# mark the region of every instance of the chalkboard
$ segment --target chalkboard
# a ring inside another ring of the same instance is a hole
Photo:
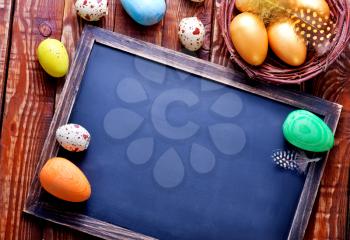
[[[263,239],[299,239],[303,236],[326,161],[326,154],[321,162],[311,165],[306,175],[280,169],[272,163],[271,154],[273,150],[290,148],[283,137],[281,127],[284,120],[291,111],[301,108],[312,111],[322,117],[334,132],[340,113],[340,106],[317,98],[246,80],[241,74],[191,57],[93,27],[88,27],[84,33],[46,142],[38,169],[50,156],[66,157],[78,165],[86,175],[92,185],[92,196],[86,203],[72,204],[54,198],[42,190],[35,178],[25,212],[107,239],[131,238],[140,239],[154,238],[171,240],[178,239]],[[70,153],[58,147],[53,134],[58,125],[68,122],[81,124],[90,131],[92,138],[89,149],[83,153]]]

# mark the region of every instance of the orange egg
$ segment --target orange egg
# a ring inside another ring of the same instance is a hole
[[[244,12],[236,16],[232,21],[230,25],[230,33],[231,39],[235,48],[241,57],[247,62],[252,65],[261,65],[264,61],[267,55],[268,49],[268,41],[267,32],[264,24],[262,20],[257,16],[253,14],[248,12]]]
[[[248,11],[251,12],[257,13],[259,9],[258,8],[258,2],[256,2],[256,3],[251,0],[236,0],[235,5],[235,6],[239,11],[244,12]]]
[[[43,167],[40,172],[39,176],[40,182],[43,188],[48,192],[54,196],[63,200],[73,202],[81,202],[86,200],[90,198],[91,192],[91,188],[89,182],[86,177],[83,173],[78,167],[68,160],[64,158],[60,158],[56,157],[48,160]]]

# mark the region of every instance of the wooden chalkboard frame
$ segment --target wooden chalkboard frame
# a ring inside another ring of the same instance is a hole
[[[72,64],[59,101],[40,158],[25,207],[24,212],[95,236],[107,239],[153,239],[153,238],[83,215],[75,213],[61,211],[47,203],[40,202],[41,187],[38,178],[38,172],[48,159],[57,155],[59,146],[55,140],[55,130],[60,126],[68,122],[90,54],[94,44],[97,43],[117,49],[191,73],[195,74],[220,83],[276,101],[313,112],[323,117],[328,126],[335,132],[341,112],[342,106],[316,97],[301,93],[287,90],[281,88],[250,80],[246,80],[245,76],[230,69],[177,52],[96,27],[86,26],[82,34],[75,58]],[[289,233],[288,239],[293,240],[303,238],[325,167],[328,153],[325,153],[323,161],[313,164],[309,167],[305,182]]]

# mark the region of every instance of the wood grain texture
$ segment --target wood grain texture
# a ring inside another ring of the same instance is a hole
[[[22,216],[22,210],[34,172],[44,139],[46,134],[53,114],[55,81],[44,74],[36,59],[35,51],[38,44],[43,38],[40,34],[38,26],[44,22],[52,26],[52,35],[59,38],[61,34],[62,19],[64,6],[62,1],[50,0],[17,0],[12,28],[12,43],[7,82],[1,141],[0,176],[1,202],[0,215],[2,228],[0,233],[1,239],[41,239],[41,226],[31,218]],[[54,9],[54,11],[47,11],[47,9]]]
[[[0,107],[1,105],[0,112],[0,117],[2,114],[2,105],[4,94],[4,93],[6,82],[5,83],[6,78],[8,59],[11,37],[11,30],[13,15],[14,4],[14,0],[0,0]]]
[[[336,135],[336,146],[332,151],[322,180],[318,199],[315,205],[313,214],[307,232],[306,239],[350,239],[349,232],[346,232],[346,227],[349,220],[349,189],[350,149],[350,57],[350,44],[346,50],[336,62],[330,67],[328,72],[313,82],[313,92],[317,95],[329,100],[337,102],[343,105],[343,109]]]
[[[210,61],[221,65],[229,67],[233,67],[234,66],[231,61],[229,57],[229,53],[226,47],[224,42],[219,24],[219,12],[221,5],[224,0],[215,0],[213,19],[212,26],[213,24],[212,35],[212,44]]]

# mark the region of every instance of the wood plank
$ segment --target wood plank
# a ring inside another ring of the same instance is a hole
[[[7,66],[8,62],[8,56],[11,38],[10,32],[11,30],[13,15],[14,1],[15,0],[0,0],[0,40],[1,38],[0,45],[0,107],[1,105],[0,112],[0,116],[2,116],[2,104],[4,95],[4,91],[6,79]]]
[[[211,35],[212,25],[211,25],[213,14],[214,0],[207,0],[202,3],[198,3],[192,2],[188,0],[178,0],[180,1],[167,0],[167,11],[164,19],[164,23],[162,41],[163,46],[171,49],[181,51],[208,61],[210,52],[211,44]],[[206,31],[205,40],[202,48],[196,52],[190,52],[183,48],[178,38],[178,27],[181,20],[186,17],[192,17],[197,16],[203,23],[205,27]]]
[[[213,19],[212,23],[213,27],[212,34],[212,44],[210,61],[221,65],[229,67],[233,67],[232,61],[230,60],[230,56],[223,39],[222,35],[222,31],[221,31],[218,18],[219,18],[219,14],[221,5],[224,0],[215,0]]]
[[[341,56],[329,69],[326,73],[313,82],[313,88],[314,94],[329,100],[334,101],[343,105],[343,109],[336,135],[336,145],[330,155],[321,184],[319,194],[307,232],[306,239],[350,239],[346,232],[349,212],[349,191],[350,149],[350,58],[350,44]]]
[[[39,156],[53,113],[55,80],[45,75],[36,58],[36,48],[39,42],[44,39],[39,30],[39,26],[44,22],[52,27],[52,36],[60,38],[61,30],[64,2],[53,0],[17,0],[12,30],[12,45],[11,49],[5,100],[4,117],[2,125],[0,171],[1,206],[0,210],[1,224],[5,228],[1,230],[1,239],[41,239],[41,227],[39,223],[26,216],[22,216],[22,209],[28,192],[28,188],[34,176],[34,172]]]

